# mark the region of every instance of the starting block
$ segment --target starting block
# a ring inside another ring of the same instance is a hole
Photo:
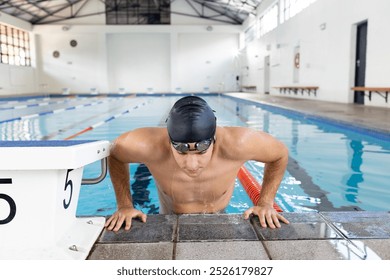
[[[84,166],[99,160],[104,160],[109,154],[109,141],[0,141],[0,259],[58,259],[86,259],[93,245],[103,229],[105,221],[105,217],[88,217],[76,218],[76,212]]]

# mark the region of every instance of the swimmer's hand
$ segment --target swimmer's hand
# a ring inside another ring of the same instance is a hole
[[[116,232],[120,229],[124,222],[125,224],[125,230],[129,230],[131,226],[133,217],[134,218],[140,218],[142,222],[146,223],[147,215],[142,212],[133,208],[134,207],[121,207],[106,221],[105,226],[107,230]]]
[[[255,206],[254,206],[250,208],[244,212],[244,219],[248,219],[251,214],[257,215],[259,218],[260,223],[261,227],[266,228],[268,224],[269,228],[280,228],[281,226],[279,221],[281,221],[286,224],[289,224],[289,221],[284,217],[277,212],[273,207],[273,205],[265,204],[266,203]]]

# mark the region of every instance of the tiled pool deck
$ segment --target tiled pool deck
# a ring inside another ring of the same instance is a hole
[[[145,224],[134,219],[131,231],[120,230],[117,234],[104,230],[93,247],[88,258],[92,260],[100,259],[159,260],[269,260],[330,260],[357,259],[361,258],[372,259],[378,258],[390,260],[390,212],[377,212],[355,211],[353,212],[283,213],[290,221],[289,225],[284,224],[278,229],[260,228],[257,217],[246,221],[239,215],[149,215]],[[390,109],[348,104],[344,104],[266,95],[237,93],[235,96],[277,105],[310,114],[339,120],[352,123],[381,131],[390,132]]]
[[[379,107],[375,107],[367,105],[348,104],[332,102],[320,101],[313,98],[311,99],[303,99],[284,96],[259,94],[243,93],[238,93],[234,94],[229,94],[229,95],[255,101],[257,101],[301,112],[309,115],[313,115],[353,124],[359,126],[390,133],[390,108]]]
[[[117,233],[104,230],[92,249],[88,259],[135,260],[254,260],[335,260],[363,258],[366,250],[368,259],[380,258],[390,260],[390,213],[386,212],[333,212],[313,213],[283,213],[290,221],[289,225],[284,224],[278,229],[260,228],[257,217],[245,221],[241,215],[149,215],[146,223],[135,220],[130,231],[121,230]],[[341,231],[335,230],[334,225]]]

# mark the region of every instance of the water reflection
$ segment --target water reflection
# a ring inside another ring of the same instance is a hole
[[[293,121],[292,123],[291,132],[291,138],[292,136],[291,143],[291,149],[290,149],[293,154],[297,154],[297,145],[299,140],[298,127],[299,123],[297,121]]]
[[[352,140],[349,145],[352,150],[352,154],[349,154],[348,162],[351,164],[350,167],[352,172],[346,180],[345,185],[346,183],[345,195],[344,195],[347,201],[355,203],[359,202],[358,200],[358,196],[359,184],[364,181],[363,174],[361,168],[363,161],[363,150],[364,146],[361,141]]]
[[[340,253],[344,259],[349,260],[381,260],[381,258],[370,248],[361,241],[357,240],[353,240],[352,243],[347,241],[348,240],[329,240],[329,241],[334,247],[338,253]]]
[[[131,184],[131,188],[133,193],[132,196],[134,205],[139,209],[142,209],[144,212],[147,211],[147,214],[159,214],[159,207],[154,204],[150,204],[151,202],[150,191],[147,189],[152,179],[152,176],[148,168],[144,164],[140,164],[137,168],[134,177],[135,181]]]
[[[270,129],[269,130],[270,124],[270,115],[267,111],[265,114],[264,112],[263,121],[263,131],[267,133],[269,133]]]
[[[42,127],[40,118],[31,118],[29,119],[18,120],[11,122],[7,122],[1,123],[0,119],[0,141],[28,141],[40,139],[42,136]]]

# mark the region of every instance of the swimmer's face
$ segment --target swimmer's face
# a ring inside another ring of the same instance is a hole
[[[188,143],[190,146],[190,150],[184,153],[180,152],[173,147],[173,145],[169,145],[171,146],[172,153],[175,160],[179,166],[188,176],[192,177],[196,177],[200,175],[203,170],[208,164],[211,158],[214,145],[212,142],[208,149],[204,150],[205,151],[200,152],[195,149],[195,143]]]

